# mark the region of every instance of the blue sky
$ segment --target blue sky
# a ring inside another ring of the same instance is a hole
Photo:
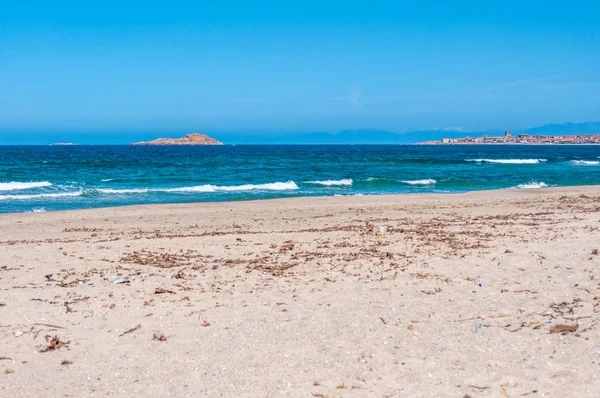
[[[45,138],[106,134],[107,140],[116,141],[115,137],[173,135],[196,131],[216,134],[252,133],[279,134],[364,128],[404,131],[438,128],[459,128],[470,130],[531,127],[540,124],[600,120],[600,5],[593,1],[360,1],[166,1],[106,1],[99,2],[32,1],[4,2],[0,16],[0,143],[11,143],[24,133]]]

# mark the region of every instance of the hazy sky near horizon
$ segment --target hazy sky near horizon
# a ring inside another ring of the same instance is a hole
[[[600,120],[600,3],[593,1],[366,1],[164,1],[5,1],[0,14],[0,134],[27,132],[50,134],[57,131],[76,131],[80,134],[105,132],[280,132],[334,131],[350,128],[373,128],[401,131],[437,128],[462,128],[466,130],[527,127],[541,124]]]

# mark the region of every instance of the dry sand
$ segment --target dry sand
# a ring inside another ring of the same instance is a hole
[[[496,396],[600,397],[600,186],[589,187],[483,192],[460,195],[424,195],[310,198],[231,203],[141,206],[65,212],[0,215],[0,397],[65,396],[353,396],[466,397]],[[376,237],[374,226],[387,225],[388,233]]]

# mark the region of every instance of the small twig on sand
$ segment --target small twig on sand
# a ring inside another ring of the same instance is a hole
[[[160,287],[158,288],[156,288],[154,293],[157,294],[161,294],[168,293],[173,294],[176,292]]]
[[[592,318],[592,316],[582,316],[578,317],[562,317],[566,320],[572,321],[576,321],[581,319]]]
[[[138,324],[138,325],[134,327],[129,329],[118,336],[120,337],[126,334],[131,333],[137,330],[141,329],[141,324]]]
[[[532,391],[525,393],[519,395],[521,396],[525,396],[529,395],[533,393],[537,393],[539,391],[537,390],[532,390]]]
[[[486,387],[481,387],[473,385],[468,385],[468,387],[469,387],[481,390],[489,389],[491,387],[485,386]]]
[[[33,325],[43,326],[52,327],[50,328],[66,329],[65,327],[60,326],[51,324],[43,323],[36,323]]]

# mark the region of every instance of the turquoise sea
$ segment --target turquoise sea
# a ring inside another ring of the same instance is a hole
[[[389,146],[363,145],[331,146],[240,146],[148,146],[0,146],[0,212],[31,212],[156,203],[250,200],[287,197],[411,193],[446,193],[493,189],[539,189],[544,187],[600,184],[600,146],[430,146],[408,145]]]

